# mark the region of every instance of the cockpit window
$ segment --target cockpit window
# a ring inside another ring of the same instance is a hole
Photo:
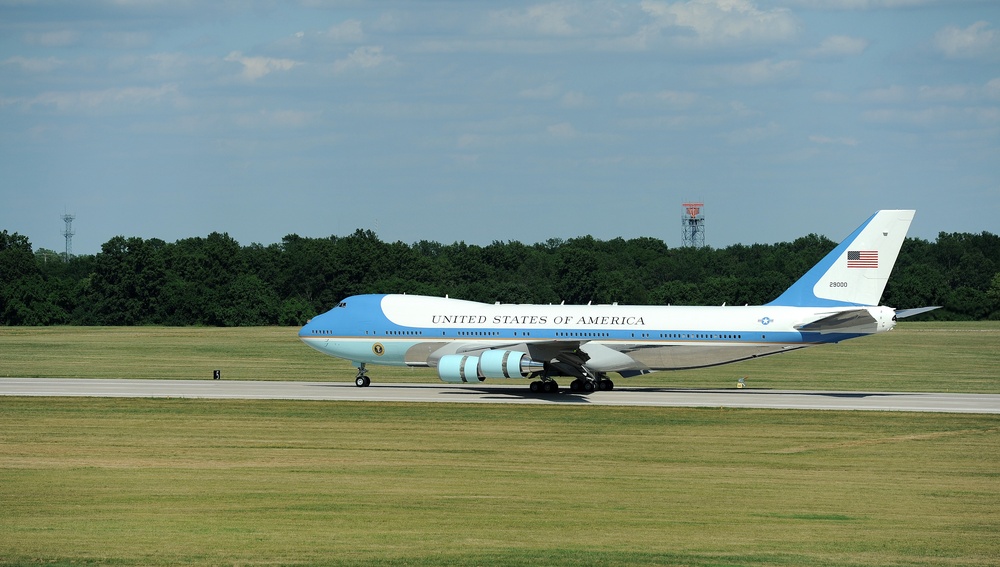
[[[347,306],[347,303],[345,302],[341,302],[336,306],[339,308],[343,308]]]

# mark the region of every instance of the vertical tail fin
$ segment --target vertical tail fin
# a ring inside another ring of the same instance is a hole
[[[768,305],[791,306],[814,306],[818,307],[852,305],[878,305],[915,211],[911,210],[883,210],[877,212],[774,301]]]

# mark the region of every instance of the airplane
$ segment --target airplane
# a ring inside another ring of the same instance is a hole
[[[911,210],[880,210],[873,215],[774,301],[758,306],[673,306],[488,304],[457,299],[403,294],[371,294],[348,297],[329,311],[311,319],[299,332],[300,339],[319,352],[350,361],[358,370],[354,383],[359,387],[370,386],[367,364],[435,368],[442,382],[478,384],[488,379],[533,378],[529,389],[538,394],[559,392],[557,377],[571,378],[570,391],[586,393],[615,388],[610,372],[626,378],[651,372],[715,366],[890,331],[899,319],[931,310],[937,307],[900,310],[878,305],[915,211]]]

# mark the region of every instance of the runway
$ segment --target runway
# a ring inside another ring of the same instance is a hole
[[[357,388],[353,383],[327,382],[89,379],[0,378],[0,396],[232,399],[351,401],[407,403],[469,403],[618,406],[792,409],[799,410],[857,410],[1000,414],[1000,394],[973,394],[886,392],[785,391],[756,389],[727,389],[719,390],[619,387],[610,392],[541,394],[531,394],[524,385],[496,386],[376,383],[366,388]]]

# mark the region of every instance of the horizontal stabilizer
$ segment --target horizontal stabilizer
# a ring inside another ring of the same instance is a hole
[[[920,308],[906,309],[896,310],[895,315],[897,319],[905,318],[917,315],[941,308],[938,306],[929,306]]]
[[[833,332],[855,331],[860,327],[874,326],[878,323],[866,308],[846,311],[838,312],[806,324],[794,326],[797,330],[805,332],[818,332],[822,333]]]

